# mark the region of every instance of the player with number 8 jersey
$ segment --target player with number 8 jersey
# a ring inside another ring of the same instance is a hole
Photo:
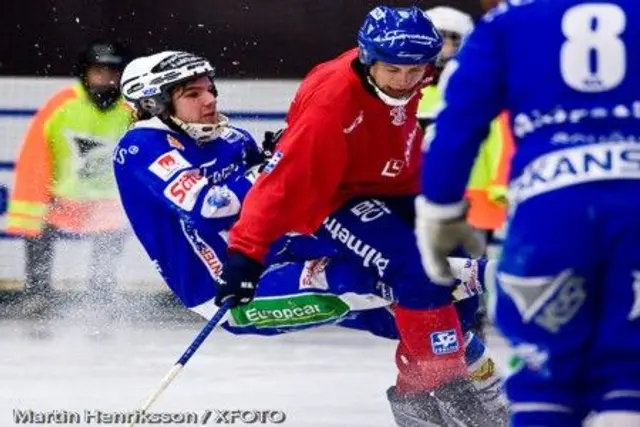
[[[494,117],[502,110],[509,110],[516,148],[512,161],[509,191],[510,211],[506,241],[500,258],[494,316],[499,327],[523,361],[505,385],[513,407],[512,426],[578,427],[590,413],[595,427],[627,427],[640,425],[640,183],[640,26],[640,3],[636,0],[587,1],[583,0],[509,0],[487,13],[444,74],[444,107],[426,137],[422,175],[423,193],[417,200],[416,230],[424,266],[432,281],[448,284],[451,276],[445,257],[451,249],[474,238],[464,220],[466,206],[463,195],[473,161]]]

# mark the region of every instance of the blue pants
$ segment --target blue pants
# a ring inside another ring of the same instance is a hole
[[[582,418],[590,411],[623,410],[640,411],[640,182],[617,181],[592,183],[542,194],[522,203],[511,216],[498,270],[498,288],[495,315],[496,324],[514,347],[522,362],[506,384],[508,396],[514,404],[514,427],[529,426],[567,427],[580,426]]]
[[[397,303],[410,308],[429,308],[450,303],[453,299],[452,288],[434,285],[429,281],[422,267],[413,232],[413,198],[398,198],[386,203],[379,200],[355,200],[347,204],[327,220],[315,236],[299,236],[282,239],[274,245],[268,258],[269,267],[261,278],[255,300],[248,305],[233,309],[229,321],[222,326],[234,333],[254,333],[270,335],[327,324],[337,324],[345,327],[364,330],[385,338],[398,339],[398,334],[390,305]],[[456,303],[464,331],[474,327],[480,297],[475,296]],[[483,271],[484,261],[466,261],[460,271],[460,277],[484,287]]]
[[[381,199],[362,198],[352,200],[324,221],[323,226],[317,234],[321,237],[330,239],[337,243],[340,253],[377,275],[392,288],[399,304],[407,308],[416,309],[436,308],[451,303],[451,289],[431,282],[423,268],[419,251],[416,244],[413,220],[414,215],[413,196]]]

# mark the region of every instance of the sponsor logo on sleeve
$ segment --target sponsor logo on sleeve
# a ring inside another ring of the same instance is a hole
[[[263,170],[264,173],[267,174],[272,172],[283,157],[283,153],[280,151],[278,151],[274,153],[274,154],[269,160]]]
[[[191,166],[191,163],[186,160],[179,152],[176,148],[169,152],[165,153],[160,156],[147,168],[153,173],[164,181],[168,181],[177,171]]]

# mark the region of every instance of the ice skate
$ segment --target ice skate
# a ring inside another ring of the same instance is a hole
[[[458,379],[441,387],[433,392],[424,392],[419,394],[403,396],[396,395],[395,387],[391,387],[387,392],[394,417],[398,426],[403,427],[502,427],[508,425],[508,412],[505,407],[494,408],[483,401],[484,395],[477,390],[470,380],[464,379]]]
[[[437,389],[434,393],[435,397],[438,402],[442,415],[446,422],[445,426],[458,427],[500,427],[508,425],[508,419],[503,412],[495,410],[482,399],[486,397],[478,391],[472,382],[467,379],[458,379]]]
[[[395,385],[387,389],[387,397],[390,403],[392,412],[397,425],[401,427],[446,427],[447,425],[441,415],[438,402],[431,392],[426,392],[404,396],[397,394]]]

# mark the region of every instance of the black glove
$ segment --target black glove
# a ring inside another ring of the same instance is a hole
[[[215,304],[219,306],[228,301],[230,302],[231,307],[235,307],[239,305],[247,304],[253,300],[257,287],[259,279],[264,269],[263,265],[249,257],[237,252],[231,252],[227,261],[223,267],[223,271],[220,280],[215,282],[217,291],[215,299]]]
[[[264,139],[262,145],[264,155],[267,159],[273,156],[276,149],[277,144],[281,138],[285,130],[286,129],[280,129],[274,132],[268,131],[264,132]]]

